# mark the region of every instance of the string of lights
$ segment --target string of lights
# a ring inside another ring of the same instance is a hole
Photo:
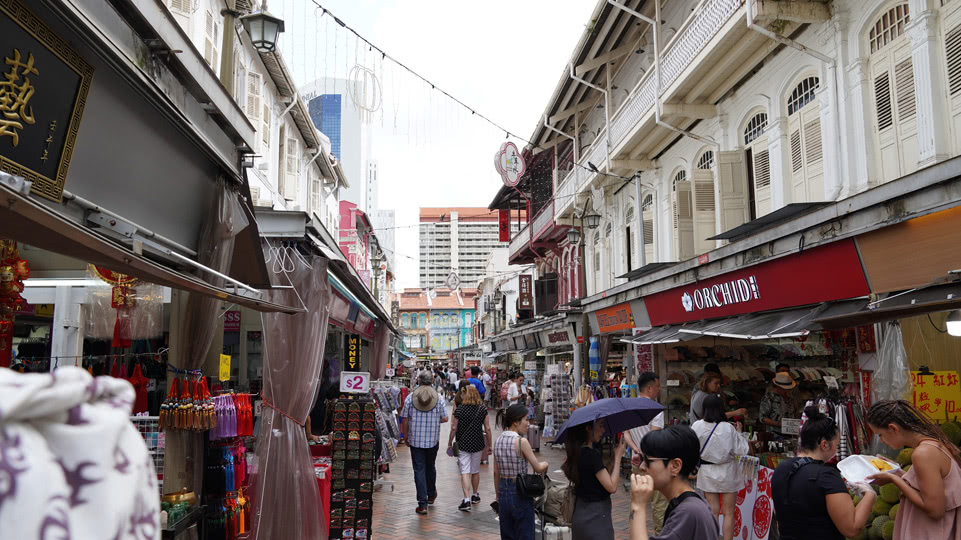
[[[479,118],[499,130],[504,132],[507,139],[514,137],[532,147],[536,146],[533,142],[505,128],[499,123],[457,98],[399,60],[371,42],[325,7],[317,0],[310,0],[316,7],[321,10],[322,14],[330,17],[338,25],[355,36],[359,40],[366,44],[370,50],[374,50],[381,55],[382,60],[389,60],[416,78],[429,85],[431,89],[440,93],[461,107],[469,111],[471,115]],[[599,175],[621,179],[628,182],[633,178],[600,171],[594,164],[583,165],[574,161],[574,166]]]

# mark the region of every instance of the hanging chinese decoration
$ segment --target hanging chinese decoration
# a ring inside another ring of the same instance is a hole
[[[0,239],[0,367],[9,367],[12,359],[12,352],[15,314],[23,309],[25,301],[21,295],[24,286],[22,281],[29,278],[29,269],[26,261],[20,258],[16,241]]]
[[[136,303],[134,299],[135,290],[132,286],[139,281],[135,277],[120,273],[98,266],[91,266],[92,270],[98,278],[112,285],[111,296],[111,307],[117,311],[113,331],[112,346],[118,348],[130,347],[132,343],[131,320],[131,313]]]
[[[217,426],[217,420],[214,405],[206,380],[199,371],[188,371],[177,370],[168,393],[160,408],[159,427],[163,430],[207,431]]]

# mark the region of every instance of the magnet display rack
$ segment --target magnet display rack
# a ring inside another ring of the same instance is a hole
[[[352,396],[344,396],[334,401],[334,414],[332,434],[332,465],[331,504],[329,540],[368,540],[371,536],[371,527],[374,484],[377,476],[378,457],[375,453],[377,422],[377,405],[369,394],[360,394]]]

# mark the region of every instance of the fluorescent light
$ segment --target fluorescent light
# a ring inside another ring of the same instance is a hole
[[[947,318],[946,321],[947,332],[951,335],[957,337],[961,337],[961,310],[953,310]]]
[[[59,286],[76,287],[95,286],[105,284],[99,280],[78,278],[76,279],[49,279],[33,278],[23,281],[24,287],[55,287]]]

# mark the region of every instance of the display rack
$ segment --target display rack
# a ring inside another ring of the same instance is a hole
[[[370,394],[357,394],[335,399],[332,438],[332,469],[331,510],[329,532],[329,540],[353,539],[365,540],[371,537],[373,492],[378,473],[379,456],[375,456],[374,445],[376,438],[378,405]]]
[[[145,442],[153,463],[160,495],[163,495],[164,462],[165,454],[165,435],[159,428],[159,417],[155,416],[131,416],[131,421],[138,430]]]

